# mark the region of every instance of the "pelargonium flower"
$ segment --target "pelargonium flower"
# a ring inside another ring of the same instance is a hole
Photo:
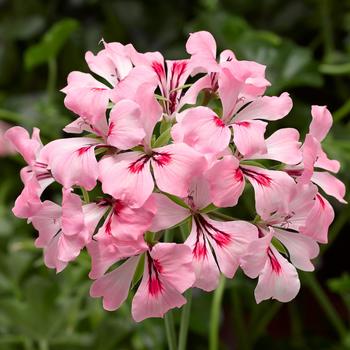
[[[313,260],[319,253],[319,243],[326,244],[329,227],[334,219],[334,211],[326,194],[345,204],[345,185],[334,176],[340,169],[339,161],[328,158],[321,145],[332,124],[332,117],[326,106],[311,106],[312,122],[304,141],[295,128],[282,128],[268,135],[268,124],[285,117],[293,106],[291,97],[286,91],[277,96],[264,95],[269,83],[265,76],[265,66],[253,61],[239,61],[231,50],[224,50],[217,59],[216,41],[210,33],[202,31],[191,34],[186,44],[187,57],[167,61],[160,52],[139,52],[130,44],[103,42],[103,49],[96,54],[89,52],[84,56],[89,68],[96,75],[76,71],[69,74],[65,94],[65,106],[75,114],[75,119],[63,129],[76,137],[65,137],[42,145],[38,129],[34,128],[32,136],[22,127],[16,126],[6,132],[6,138],[23,157],[27,165],[20,171],[24,189],[15,202],[13,211],[16,216],[28,219],[39,233],[34,245],[44,250],[44,263],[60,272],[86,249],[92,260],[89,277],[93,280],[90,291],[91,297],[102,297],[105,310],[116,310],[133,293],[131,312],[136,322],[151,317],[161,317],[172,308],[180,307],[186,303],[183,293],[193,286],[210,292],[218,287],[220,275],[233,279],[239,267],[249,278],[258,278],[255,294],[256,302],[271,298],[286,302],[294,298],[301,287],[297,270],[310,271],[314,269]],[[53,181],[62,186],[62,202],[58,204],[42,195]],[[241,199],[245,196],[254,215],[238,212]],[[237,216],[240,220],[222,213],[221,208]],[[249,186],[254,190],[254,196],[249,195]]]

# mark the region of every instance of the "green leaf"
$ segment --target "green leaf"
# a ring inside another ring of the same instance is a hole
[[[64,19],[54,24],[48,32],[44,35],[42,39],[39,43],[28,48],[25,53],[24,57],[25,65],[27,69],[31,69],[41,64],[45,63],[54,58],[55,58],[73,32],[77,29],[79,25],[78,21],[71,19]]]
[[[170,127],[164,131],[157,139],[154,143],[152,148],[156,148],[161,147],[168,144],[169,141],[171,137],[171,129]]]
[[[144,268],[145,256],[146,255],[142,254],[139,261],[137,266],[136,269],[134,276],[132,280],[131,288],[132,290],[141,278],[143,274]]]

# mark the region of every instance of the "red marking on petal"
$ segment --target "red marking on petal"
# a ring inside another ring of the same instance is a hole
[[[108,219],[105,226],[105,232],[109,235],[113,234],[112,233],[112,227],[111,229],[112,224],[112,220],[113,214],[111,214]]]
[[[147,253],[148,271],[149,275],[148,286],[148,290],[151,296],[156,296],[161,293],[162,293],[163,289],[162,283],[161,283],[159,275],[162,271],[162,267],[158,260],[156,259],[153,260],[148,251]]]
[[[271,265],[272,269],[275,273],[280,274],[282,270],[281,266],[279,262],[275,256],[273,252],[269,247],[267,250],[267,252]]]
[[[152,155],[152,159],[158,164],[156,165],[162,166],[162,167],[167,165],[171,162],[172,158],[171,159],[171,154],[167,152],[154,152]]]
[[[110,136],[112,134],[113,130],[114,126],[115,128],[115,123],[112,121],[109,125],[108,132],[107,136]]]
[[[325,209],[326,204],[325,203],[325,202],[322,197],[318,194],[316,194],[316,197],[319,201],[322,208],[323,209]]]
[[[272,180],[269,176],[265,174],[259,173],[250,169],[242,168],[241,168],[244,174],[251,179],[255,180],[258,184],[265,187],[269,187],[272,181]]]
[[[81,156],[87,152],[92,146],[93,145],[90,145],[82,147],[77,150],[79,156]]]
[[[225,232],[219,231],[213,237],[215,241],[219,247],[223,247],[229,245],[231,241],[231,236]]]
[[[196,242],[194,248],[192,252],[195,258],[198,259],[203,259],[207,257],[207,248],[205,243]]]
[[[225,127],[225,123],[218,117],[217,116],[213,116],[213,120],[216,126],[219,127],[223,128]]]
[[[159,279],[155,276],[156,277],[150,277],[148,283],[148,288],[149,292],[152,296],[156,296],[162,292],[163,288],[163,287]]]
[[[303,171],[302,169],[287,169],[286,172],[289,175],[294,177],[298,177],[302,175]]]
[[[95,87],[90,89],[93,91],[94,91],[98,92],[108,90],[105,88],[99,88]]]
[[[161,266],[160,262],[156,259],[153,260],[154,268],[160,273],[162,273],[163,269],[162,264]]]
[[[157,75],[160,80],[165,76],[165,73],[164,68],[162,64],[156,61],[153,61],[152,63],[152,67],[154,71],[155,71]]]
[[[235,124],[239,126],[246,127],[246,128],[250,127],[251,124],[248,122],[244,121],[242,122],[236,122]]]
[[[135,161],[130,164],[128,168],[131,173],[138,173],[142,171],[145,165],[149,160],[151,158],[147,155],[144,155]]]
[[[237,181],[242,182],[243,180],[243,173],[241,169],[239,168],[237,168],[234,172],[234,179]]]

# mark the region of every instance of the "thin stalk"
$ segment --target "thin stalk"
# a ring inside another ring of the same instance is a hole
[[[320,3],[320,14],[322,26],[321,25],[322,30],[324,50],[324,60],[325,62],[329,61],[331,56],[334,51],[334,41],[332,24],[331,19],[331,2],[328,0],[321,0]]]
[[[219,219],[234,221],[232,220],[238,220],[237,218],[229,216],[220,212],[215,211],[217,212],[212,212],[208,213],[210,217],[211,216],[212,216]]]
[[[340,108],[333,113],[333,118],[334,122],[338,122],[342,120],[342,119],[350,114],[350,100],[349,100],[343,104]]]
[[[288,306],[289,313],[291,326],[292,339],[292,343],[293,343],[295,348],[298,349],[304,349],[306,348],[304,339],[303,334],[302,325],[299,313],[297,307],[294,303],[289,303]]]
[[[341,339],[345,339],[347,332],[346,328],[332,304],[316,278],[313,273],[302,273],[302,277],[305,282],[309,287],[311,291],[314,295],[318,301],[324,312],[328,318],[329,322],[331,323]]]
[[[166,334],[167,335],[168,347],[169,350],[176,350],[177,347],[176,342],[176,335],[175,328],[172,311],[170,310],[165,314],[164,318]]]
[[[90,202],[89,195],[85,188],[81,187],[80,187],[83,197],[85,203],[89,203]]]
[[[43,340],[39,340],[38,344],[39,346],[39,350],[49,350],[49,345],[47,340],[45,339],[41,339]]]
[[[180,328],[179,337],[178,350],[186,350],[187,338],[189,325],[191,308],[192,298],[192,291],[190,288],[185,294],[186,300],[187,298],[187,303],[183,306],[181,315]]]
[[[0,109],[0,119],[15,123],[21,123],[26,117],[23,115],[19,114],[19,113],[4,109]]]
[[[210,324],[209,335],[209,350],[218,350],[219,342],[219,327],[220,321],[221,307],[225,286],[226,281],[225,277],[221,274],[219,284],[217,288],[214,293],[211,310]]]
[[[243,350],[247,350],[251,349],[250,343],[250,339],[247,335],[247,330],[245,326],[244,316],[243,311],[241,306],[241,302],[240,298],[239,291],[236,286],[232,290],[232,295],[231,293],[233,308],[233,314],[235,330],[235,334],[238,341],[238,348]]]
[[[48,61],[48,77],[47,88],[48,99],[51,104],[54,100],[56,86],[57,78],[57,67],[56,60],[53,58]]]

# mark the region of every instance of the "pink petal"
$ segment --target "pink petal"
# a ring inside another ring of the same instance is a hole
[[[166,312],[175,307],[180,307],[186,303],[186,300],[177,289],[166,280],[161,274],[157,274],[152,270],[152,275],[149,274],[151,260],[147,256],[145,259],[145,265],[144,274],[140,285],[136,293],[132,302],[132,313],[133,319],[138,323],[146,318],[155,317],[163,317]]]
[[[330,174],[327,172],[314,172],[311,179],[314,183],[321,187],[327,194],[332,196],[338,200],[340,202],[345,204],[347,203],[344,199],[345,194],[346,190],[344,183],[339,180],[334,176]]]
[[[219,74],[218,81],[218,92],[221,102],[223,109],[222,114],[223,120],[228,121],[232,118],[239,95],[242,89],[243,84],[242,81],[236,78],[229,69],[222,69]]]
[[[292,101],[288,93],[283,93],[279,96],[264,96],[258,98],[243,109],[237,113],[233,120],[235,122],[246,121],[256,119],[273,120],[277,120],[282,118],[286,116],[290,111],[292,107]]]
[[[98,241],[92,240],[87,246],[88,252],[91,258],[91,270],[88,276],[92,279],[96,279],[102,277],[109,268],[111,266],[118,261],[123,258],[123,257],[115,243],[114,239],[111,237],[104,239],[99,239]]]
[[[195,281],[195,276],[192,265],[192,255],[191,250],[186,244],[166,243],[157,243],[152,249],[150,253],[153,260],[157,261],[162,279],[175,288],[178,292],[182,293],[192,286]]]
[[[228,278],[233,278],[234,275],[239,265],[241,257],[245,254],[249,243],[258,238],[258,232],[255,226],[245,221],[226,221],[228,222],[210,220],[207,216],[203,216],[206,222],[212,225],[206,228],[212,234],[208,238],[213,248],[221,272]]]
[[[310,134],[312,135],[320,142],[325,138],[329,131],[332,125],[333,121],[331,113],[329,111],[326,106],[321,106],[313,105],[311,111],[312,117],[312,121],[310,125]]]
[[[234,156],[226,156],[221,160],[217,161],[206,173],[205,175],[209,182],[210,186],[211,196],[215,205],[219,207],[227,207],[236,205],[244,189],[245,183],[243,174],[239,167],[239,162]]]
[[[205,31],[198,31],[200,32],[191,33],[187,41],[186,46],[186,50],[191,56],[191,66],[196,70],[191,74],[196,74],[202,72],[214,72],[219,69],[218,65],[216,61],[216,43],[214,38],[209,32]]]
[[[53,238],[48,244],[48,245],[44,247],[44,261],[45,265],[49,268],[56,269],[57,273],[61,272],[68,264],[67,262],[64,262],[58,259],[59,246],[58,245],[60,234],[56,234]]]
[[[60,221],[61,215],[61,207],[58,205],[50,201],[44,201],[42,206],[40,210],[30,219],[35,229],[39,232],[39,236],[35,241],[35,247],[42,248],[49,245],[49,243],[57,233],[60,229],[61,225]]]
[[[199,94],[202,90],[209,89],[211,89],[212,85],[212,81],[209,75],[205,75],[194,82],[192,86],[185,92],[184,96],[180,99],[178,109],[179,110],[184,106],[187,104],[191,105],[196,104],[197,98]]]
[[[91,190],[95,187],[98,174],[98,164],[94,153],[95,146],[99,144],[98,140],[92,138],[82,137],[75,138],[71,138],[55,140],[46,145],[42,150],[41,155],[47,157],[52,174],[56,181],[62,184],[65,188],[69,188],[75,185],[83,186],[86,190]]]
[[[122,100],[116,104],[110,112],[109,127],[107,141],[107,143],[122,150],[127,150],[141,144],[142,139],[146,136],[140,117],[141,115],[140,106],[130,100]]]
[[[268,170],[257,167],[249,166],[240,166],[243,172],[253,187],[255,192],[255,204],[257,213],[264,219],[267,219],[272,213],[276,212],[288,214],[289,209],[289,204],[296,185],[293,179],[287,174],[281,171]]]
[[[246,253],[241,259],[241,267],[246,275],[251,278],[255,278],[259,276],[266,264],[268,258],[267,251],[270,245],[272,237],[272,232],[267,232],[266,235],[261,238],[254,240],[250,242],[247,248]]]
[[[114,237],[120,249],[124,246],[134,245],[136,247],[140,245],[147,248],[143,239],[143,235],[150,227],[154,216],[156,212],[156,203],[154,198],[150,197],[141,208],[133,208],[129,207],[127,202],[123,202],[118,200],[114,203],[109,214],[99,232],[95,237],[110,235]]]
[[[287,261],[275,248],[271,247],[270,250],[269,257],[262,272],[259,277],[258,284],[255,290],[255,294],[256,302],[259,303],[264,300],[272,298],[282,302],[288,302],[295,298],[299,291],[300,287],[300,283],[297,272],[294,266]]]
[[[300,177],[297,179],[298,183],[302,184],[306,184],[310,182],[312,176],[314,171],[314,165],[321,148],[319,143],[312,135],[308,134],[307,133],[304,143],[302,147],[303,165],[304,168]]]
[[[316,194],[314,205],[305,223],[305,226],[300,228],[301,233],[310,237],[321,243],[328,243],[328,230],[330,225],[334,219],[334,211],[332,207],[328,201],[324,197],[319,194]]]
[[[190,211],[187,209],[177,204],[164,195],[162,194],[155,193],[151,195],[156,201],[157,210],[156,214],[153,219],[152,224],[149,230],[155,232],[169,228],[181,222],[185,219],[190,215]]]
[[[204,157],[190,147],[183,143],[176,144],[173,144],[152,150],[154,153],[151,161],[155,179],[158,187],[160,190],[180,197],[185,197],[188,193],[188,189],[193,176],[200,174],[206,166],[206,162]]]
[[[266,129],[267,123],[257,120],[253,120],[248,122],[239,122],[232,125],[234,131],[234,135],[233,140],[239,152],[245,157],[249,157],[253,155],[261,154],[265,154],[267,151],[264,135]]]
[[[231,133],[228,127],[223,122],[210,108],[204,107],[197,107],[188,109],[185,111],[181,121],[174,125],[172,129],[172,134],[174,141],[178,143],[181,142],[185,143],[199,152],[205,154],[210,153],[217,154],[222,151],[228,146],[231,137]]]
[[[267,152],[264,154],[260,154],[256,155],[254,154],[248,157],[246,155],[245,158],[256,159],[269,159],[276,160],[289,165],[292,165],[300,163],[302,159],[302,155],[300,150],[299,133],[296,129],[290,128],[285,128],[275,131],[271,136],[266,139],[266,144]]]
[[[340,169],[340,162],[336,160],[332,160],[328,158],[327,154],[321,149],[319,151],[318,157],[315,163],[315,167],[321,168],[332,172],[335,173],[337,173]]]
[[[80,198],[78,195],[71,192],[71,189],[66,189],[68,190],[63,189],[62,208],[62,229],[64,232],[64,234],[70,236],[77,235],[85,230],[84,215],[83,216],[82,203]]]
[[[110,88],[98,81],[89,74],[75,71],[70,73],[67,80],[69,84],[61,91],[67,94],[64,100],[65,106],[70,110],[89,122],[93,125],[101,119],[105,118],[105,114],[107,109],[110,93]]]
[[[215,260],[208,241],[201,231],[197,224],[192,219],[192,228],[190,234],[185,242],[192,250],[193,261],[192,262],[194,270],[196,276],[196,280],[194,284],[194,287],[200,288],[206,291],[212,291],[218,286],[220,273],[219,269]]]
[[[103,307],[105,310],[112,311],[118,309],[120,306],[126,299],[128,295],[131,283],[139,260],[139,256],[134,257],[130,257],[127,261],[111,272],[108,273],[96,280],[92,285],[90,289],[90,297],[103,297]]]
[[[141,207],[146,201],[152,193],[154,186],[152,175],[150,170],[149,157],[143,153],[139,152],[128,152],[120,155],[103,157],[99,164],[99,179],[102,183],[102,189],[104,193],[107,193],[127,203],[131,207]],[[115,181],[115,179],[123,179],[123,181]]]
[[[311,238],[301,234],[297,233],[274,228],[274,235],[288,250],[290,257],[291,262],[295,267],[304,271],[313,271],[314,267],[310,260],[315,258],[319,253],[319,247],[317,243]]]
[[[35,161],[37,157],[39,151],[42,147],[39,134],[40,130],[34,127],[32,137],[30,137],[26,129],[19,126],[15,126],[7,130],[4,136],[4,138],[10,142],[17,152],[19,152],[27,163],[27,164],[32,165]]]

